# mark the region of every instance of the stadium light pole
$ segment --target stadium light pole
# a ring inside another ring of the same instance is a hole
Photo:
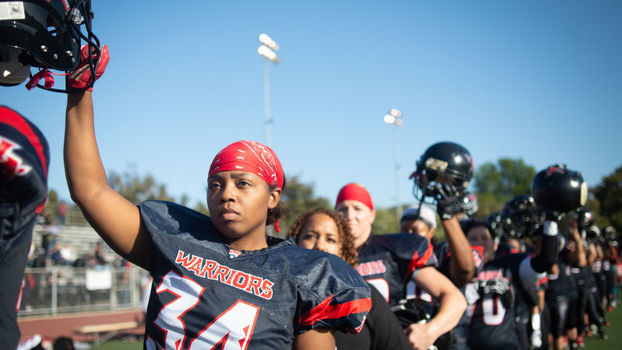
[[[399,174],[400,164],[399,166],[398,147],[398,137],[397,128],[403,124],[402,117],[402,113],[399,109],[392,108],[389,113],[384,116],[384,122],[388,124],[393,125],[394,157],[395,167],[395,177],[396,199],[397,204],[396,207],[396,211],[397,219],[399,220],[402,214],[401,202],[400,197]]]
[[[270,146],[270,125],[272,122],[270,115],[270,108],[269,75],[269,68],[270,62],[277,64],[280,62],[276,52],[280,46],[266,34],[263,33],[259,35],[259,40],[261,44],[257,50],[258,54],[264,57],[264,118],[265,122],[264,131],[265,132],[264,139],[264,143],[268,146]]]

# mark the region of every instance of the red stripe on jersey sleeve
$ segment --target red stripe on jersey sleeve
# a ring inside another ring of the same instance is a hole
[[[428,242],[427,248],[424,254],[420,258],[417,250],[414,254],[409,265],[407,270],[407,274],[406,278],[409,279],[412,275],[416,269],[424,267],[429,261],[433,254],[433,246]]]
[[[0,122],[8,125],[16,129],[26,137],[33,146],[42,166],[43,174],[47,180],[47,163],[44,154],[44,150],[39,138],[31,128],[29,124],[24,120],[20,114],[10,109],[3,106],[0,106],[3,110],[0,114]]]
[[[342,304],[334,305],[330,305],[333,295],[331,295],[315,307],[312,309],[302,314],[299,320],[299,324],[304,325],[314,325],[317,321],[327,319],[336,319],[349,316],[348,315],[365,312],[369,312],[371,307],[371,298],[360,299],[347,302]]]

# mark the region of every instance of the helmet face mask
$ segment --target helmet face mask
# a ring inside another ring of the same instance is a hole
[[[486,219],[486,224],[488,225],[489,229],[490,232],[493,237],[493,239],[498,240],[503,236],[503,220],[501,216],[500,212],[492,212]]]
[[[579,229],[585,229],[594,224],[594,214],[588,209],[583,207],[578,209],[572,214],[572,219],[573,219],[577,222]]]
[[[505,235],[516,238],[533,237],[541,227],[544,221],[544,213],[537,207],[533,198],[529,195],[519,195],[509,200],[504,206],[501,212],[501,221]]]
[[[585,239],[590,242],[593,242],[599,240],[601,236],[601,234],[600,229],[595,225],[593,224],[585,228]]]
[[[463,211],[466,215],[470,217],[474,215],[478,210],[479,209],[478,205],[478,201],[476,196],[474,193],[470,192],[466,191],[468,192],[465,192],[460,201],[460,203],[463,209]]]
[[[91,19],[90,0],[34,0],[19,2],[9,2],[0,0],[0,13],[9,13],[6,17],[0,17],[0,73],[0,85],[18,85],[28,77],[24,72],[29,71],[31,66],[46,69],[53,69],[69,72],[78,66],[80,56],[81,40],[84,39],[94,52],[99,53],[99,40],[91,31]],[[88,35],[82,34],[81,28],[83,24]],[[53,91],[64,92],[64,90],[48,89]]]

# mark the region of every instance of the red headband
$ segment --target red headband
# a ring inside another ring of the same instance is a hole
[[[355,183],[351,183],[346,185],[339,191],[336,202],[335,207],[336,207],[342,202],[346,200],[354,200],[358,201],[362,203],[372,210],[374,209],[372,199],[368,191],[362,186]]]
[[[284,185],[284,173],[280,161],[272,149],[262,144],[252,141],[244,140],[230,144],[218,153],[215,157],[210,167],[208,176],[218,172],[234,170],[250,172],[260,177],[271,186],[276,186],[282,189]]]

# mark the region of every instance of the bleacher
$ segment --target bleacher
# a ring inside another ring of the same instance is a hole
[[[100,237],[91,226],[77,225],[58,225],[59,233],[57,237],[57,241],[61,247],[69,246],[71,247],[76,258],[93,254],[96,243],[101,241],[103,244],[103,253],[107,261],[112,262],[119,258],[117,254],[109,248],[105,242]],[[33,242],[36,247],[41,247],[41,240],[46,227],[45,225],[36,225],[33,234]]]

